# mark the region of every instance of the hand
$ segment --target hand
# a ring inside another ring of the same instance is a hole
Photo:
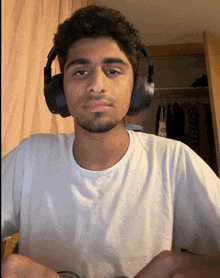
[[[33,261],[27,257],[24,256],[19,254],[13,254],[8,257],[3,258],[1,264],[2,278],[55,278],[60,278],[60,276],[54,271],[53,270]]]
[[[152,259],[148,265],[141,270],[138,274],[133,277],[136,278],[205,278],[220,278],[220,256],[199,256],[186,253],[184,254],[172,251],[164,251]]]

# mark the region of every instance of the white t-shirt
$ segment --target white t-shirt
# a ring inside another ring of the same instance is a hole
[[[220,180],[205,162],[188,147],[180,142],[139,132],[129,131],[130,143],[128,150],[118,163],[105,171],[92,171],[81,168],[76,162],[72,153],[74,134],[37,134],[25,139],[11,152],[3,159],[2,168],[2,238],[17,232],[20,233],[19,245],[20,253],[57,271],[68,270],[74,272],[83,278],[112,278],[118,276],[134,277],[153,257],[164,250],[178,250],[182,248],[198,254],[205,254],[212,251],[220,250]]]

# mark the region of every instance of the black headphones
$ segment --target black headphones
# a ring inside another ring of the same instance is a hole
[[[67,117],[71,115],[68,109],[64,93],[63,86],[63,74],[58,74],[52,77],[51,76],[51,65],[57,55],[55,48],[54,46],[50,51],[47,57],[48,59],[46,66],[44,69],[44,93],[47,105],[51,113],[56,114],[60,114],[63,118]],[[151,61],[150,54],[147,48],[143,45],[141,50],[144,55],[148,60],[149,66],[148,78],[138,75],[136,76],[132,93],[130,106],[127,115],[130,116],[134,116],[138,115],[140,111],[148,109],[151,103],[154,92],[154,68]]]

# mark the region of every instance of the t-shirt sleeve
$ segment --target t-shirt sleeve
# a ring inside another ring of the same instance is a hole
[[[197,254],[206,254],[215,251],[220,251],[220,180],[208,165],[195,153],[187,146],[183,144],[179,151],[179,158],[176,176],[176,184],[174,210],[173,248],[185,249]]]
[[[20,209],[22,190],[23,183],[24,177],[24,168],[26,152],[26,148],[25,144],[27,140],[25,138],[19,145],[5,156],[2,160],[2,179],[1,202],[1,238],[6,237],[18,232],[19,232]]]

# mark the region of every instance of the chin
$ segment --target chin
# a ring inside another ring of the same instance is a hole
[[[85,114],[75,115],[74,119],[75,123],[85,130],[89,132],[90,133],[104,133],[109,131],[115,128],[117,125],[122,123],[124,118],[124,114],[120,117],[115,118],[116,114],[111,115],[108,113],[99,112],[95,112],[86,117],[86,115]]]
[[[99,124],[92,122],[88,122],[78,123],[78,125],[82,127],[85,130],[91,133],[104,133],[109,131],[116,127],[119,122],[115,121],[116,122],[110,122],[103,124],[104,123],[100,124]]]
[[[75,118],[77,124],[82,128],[87,131],[91,133],[104,133],[109,131],[116,127],[122,120],[110,120],[112,119],[107,120],[101,119],[102,113],[98,112],[94,113],[95,119],[91,120],[92,119],[85,121],[87,120],[78,120]]]

